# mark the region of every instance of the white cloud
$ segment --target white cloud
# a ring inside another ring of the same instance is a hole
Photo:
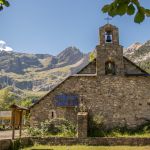
[[[13,49],[11,47],[7,46],[6,42],[1,40],[0,43],[0,51],[13,51]]]

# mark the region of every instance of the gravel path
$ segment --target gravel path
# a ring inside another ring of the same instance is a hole
[[[3,139],[11,139],[12,137],[12,130],[8,130],[6,131],[0,131],[0,140]],[[15,138],[18,138],[19,136],[19,130],[15,130]],[[22,136],[24,136],[25,135],[23,131],[22,132]]]

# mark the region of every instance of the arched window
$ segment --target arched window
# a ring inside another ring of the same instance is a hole
[[[116,70],[115,63],[111,61],[109,61],[105,63],[105,74],[108,75],[115,75],[116,74]]]
[[[105,34],[105,43],[112,43],[112,32],[110,31],[106,31]]]

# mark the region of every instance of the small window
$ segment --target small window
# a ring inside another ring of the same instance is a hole
[[[116,70],[115,63],[110,61],[109,61],[105,63],[105,74],[108,75],[115,75],[116,74]]]
[[[51,115],[52,120],[54,117],[54,112],[52,110]]]
[[[56,111],[55,110],[51,110],[49,113],[49,119],[55,119],[56,117]]]

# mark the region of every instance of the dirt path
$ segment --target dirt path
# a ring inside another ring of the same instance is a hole
[[[8,130],[6,131],[0,131],[0,140],[3,139],[11,139],[12,137],[12,130]],[[19,136],[19,130],[15,130],[15,138],[18,138]],[[24,132],[22,132],[22,136],[26,135],[24,133]]]

